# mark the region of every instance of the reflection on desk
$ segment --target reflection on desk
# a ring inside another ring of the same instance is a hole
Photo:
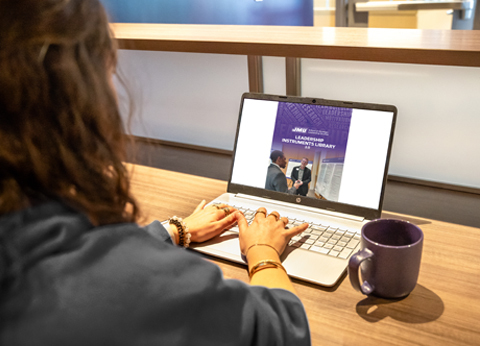
[[[480,229],[385,212],[382,216],[407,220],[420,226],[424,232],[425,238],[422,261],[418,284],[409,296],[400,300],[389,300],[364,296],[354,290],[346,277],[334,288],[325,288],[294,280],[294,285],[305,306],[309,318],[313,345],[427,345],[480,345],[480,253],[477,248],[480,238]],[[132,174],[132,189],[144,213],[144,222],[148,223],[156,219],[163,220],[173,215],[188,216],[203,199],[211,200],[226,191],[227,182],[223,181],[136,165],[127,165]],[[248,276],[244,266],[213,258],[207,258],[220,266],[225,277],[248,282]]]

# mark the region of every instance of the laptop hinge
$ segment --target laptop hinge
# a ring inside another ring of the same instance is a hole
[[[234,195],[236,197],[251,200],[263,202],[270,204],[275,204],[284,207],[288,203],[288,207],[296,209],[302,211],[317,213],[322,214],[328,216],[334,217],[356,221],[361,222],[365,220],[365,218],[360,216],[353,215],[322,209],[312,207],[297,205],[291,203],[273,200],[272,199],[259,197],[239,193]]]

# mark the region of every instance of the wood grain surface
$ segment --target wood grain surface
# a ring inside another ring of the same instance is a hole
[[[320,27],[217,25],[145,24],[118,23],[110,25],[121,49],[186,52],[293,57],[407,63],[480,67],[480,30],[426,30],[404,29],[352,28]]]
[[[424,231],[425,239],[420,274],[417,286],[409,296],[401,300],[388,300],[364,296],[353,290],[346,275],[334,288],[326,288],[294,280],[294,285],[306,309],[310,324],[313,345],[476,345],[480,345],[480,255],[478,249],[480,238],[480,229],[392,213],[384,212],[381,217],[403,219],[417,224]],[[226,182],[202,177],[136,165],[127,165],[132,175],[132,189],[144,213],[144,224],[156,219],[163,220],[174,215],[182,217],[188,216],[202,199],[211,200],[226,191]],[[248,283],[248,277],[244,266],[212,258],[207,258],[220,266],[226,278],[237,279]]]

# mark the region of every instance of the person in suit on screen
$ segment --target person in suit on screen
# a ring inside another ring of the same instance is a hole
[[[265,189],[275,191],[287,193],[292,194],[296,194],[298,188],[301,184],[301,182],[295,182],[293,186],[289,190],[288,186],[287,179],[282,169],[285,169],[286,165],[286,158],[283,152],[279,150],[275,150],[270,154],[271,163],[268,168],[266,180],[265,185]]]
[[[308,192],[308,185],[311,180],[311,170],[306,167],[308,163],[308,158],[304,157],[301,162],[301,165],[293,168],[291,175],[292,181],[300,184],[296,192],[299,195],[306,196]]]

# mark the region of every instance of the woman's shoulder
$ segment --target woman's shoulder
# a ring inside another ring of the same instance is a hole
[[[199,341],[198,345],[212,345],[211,335],[218,334],[218,345],[233,341],[231,333],[237,333],[238,344],[245,344],[254,339],[269,341],[277,330],[290,330],[277,337],[282,338],[301,332],[294,340],[308,340],[308,326],[302,304],[292,293],[281,290],[270,290],[264,287],[252,287],[238,280],[225,280],[219,267],[192,251],[179,248],[154,236],[163,233],[160,223],[155,222],[146,229],[132,223],[106,225],[99,227],[87,227],[66,245],[44,254],[28,271],[24,283],[26,288],[11,296],[4,313],[20,314],[24,317],[17,323],[27,323],[29,330],[36,330],[36,338],[45,342],[63,340],[63,336],[77,338],[80,344],[89,344],[101,339],[123,341],[116,344],[135,345],[142,339],[144,345],[157,344],[160,339],[166,344],[173,344],[181,338]],[[83,228],[78,225],[71,227],[72,219],[65,217],[47,226],[58,242],[70,229]],[[61,324],[63,329],[62,335],[55,335],[48,331]],[[86,334],[84,330],[95,330],[95,334]],[[63,233],[55,230],[64,228]],[[114,336],[109,332],[115,330]]]

